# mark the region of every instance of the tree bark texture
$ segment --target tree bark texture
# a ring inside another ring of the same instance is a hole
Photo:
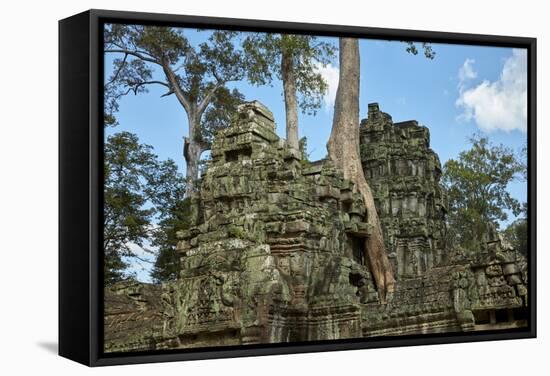
[[[201,142],[197,141],[197,132],[199,131],[200,123],[200,118],[192,113],[188,114],[189,132],[189,137],[184,137],[183,155],[186,163],[186,182],[185,197],[189,197],[196,189],[196,184],[199,177],[199,166],[200,158],[205,148]]]
[[[292,149],[299,150],[298,122],[298,117],[297,113],[298,111],[296,81],[294,70],[293,56],[287,51],[283,50],[282,52],[281,67],[285,103],[286,119],[286,137],[287,143]]]
[[[186,112],[188,117],[189,137],[184,137],[183,154],[186,164],[186,182],[185,197],[189,197],[196,189],[196,184],[199,177],[199,164],[201,155],[207,148],[200,139],[200,120],[214,93],[220,85],[218,85],[204,98],[202,102],[198,104],[191,100],[182,90],[175,74],[169,66],[168,62],[163,62],[162,67],[171,89]]]
[[[327,146],[330,159],[334,162],[335,166],[343,171],[344,177],[354,183],[354,187],[362,196],[367,209],[367,221],[372,227],[372,233],[366,240],[365,245],[369,266],[378,290],[381,301],[385,302],[386,294],[393,292],[395,281],[390,263],[385,248],[382,230],[374,202],[373,196],[364,174],[360,158],[359,137],[359,110],[360,62],[358,40],[350,38],[340,38],[339,45],[340,63],[339,82],[335,102],[333,124],[329,141]]]

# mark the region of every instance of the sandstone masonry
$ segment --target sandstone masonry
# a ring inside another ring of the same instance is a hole
[[[216,134],[211,153],[211,160],[202,178],[199,191],[192,199],[193,227],[178,234],[182,270],[178,281],[158,286],[136,283],[123,283],[105,290],[105,351],[131,351],[305,341],[518,327],[526,325],[527,275],[525,260],[490,230],[481,249],[464,256],[445,249],[445,196],[439,183],[440,165],[437,155],[430,149],[428,129],[414,122],[396,123],[375,104],[369,105],[369,117],[361,122],[361,157],[367,178],[373,190],[389,253],[397,275],[396,291],[385,305],[380,302],[365,259],[364,238],[370,235],[370,227],[364,220],[367,212],[360,196],[354,192],[353,185],[327,160],[309,162],[276,135],[273,114],[258,101],[242,104],[232,126]]]

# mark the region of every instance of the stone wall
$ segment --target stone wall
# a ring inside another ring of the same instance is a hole
[[[105,289],[104,309],[104,348],[106,352],[129,351],[137,351],[145,349],[155,349],[157,344],[161,339],[164,320],[162,313],[163,309],[161,301],[162,286],[129,281],[125,281]]]
[[[525,259],[489,228],[481,249],[461,254],[445,249],[445,197],[439,184],[440,164],[437,156],[429,147],[429,131],[415,122],[393,124],[389,115],[380,112],[377,105],[369,105],[369,116],[361,125],[361,153],[367,178],[371,184],[386,238],[388,250],[398,275],[395,292],[384,305],[380,302],[365,259],[364,240],[370,233],[365,206],[351,183],[327,160],[309,162],[276,135],[273,114],[257,101],[241,105],[231,126],[216,135],[211,152],[211,159],[202,178],[199,191],[192,199],[192,228],[178,232],[182,271],[177,281],[159,286],[136,283],[123,283],[105,290],[105,351],[132,351],[272,343],[511,328],[527,325],[526,316],[528,278]]]

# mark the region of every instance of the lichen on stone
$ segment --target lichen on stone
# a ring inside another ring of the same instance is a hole
[[[177,281],[158,286],[145,284],[117,285],[105,290],[105,351],[131,351],[306,341],[505,328],[526,325],[524,316],[527,305],[527,273],[525,260],[498,237],[488,236],[482,250],[475,250],[476,257],[459,256],[447,249],[444,242],[446,201],[439,179],[441,168],[437,154],[430,149],[428,129],[414,121],[395,123],[374,104],[369,105],[369,117],[361,122],[360,141],[362,164],[374,196],[388,251],[397,279],[396,289],[388,303],[380,303],[365,256],[364,240],[371,232],[362,198],[329,160],[306,161],[304,141],[300,151],[289,148],[276,134],[273,114],[264,106],[255,100],[240,106],[231,126],[218,132],[212,144],[211,159],[201,179],[198,191],[192,198],[192,228],[178,232],[181,273]]]

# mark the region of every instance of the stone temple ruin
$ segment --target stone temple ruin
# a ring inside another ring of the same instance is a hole
[[[430,147],[429,129],[413,121],[394,123],[389,115],[380,111],[377,103],[369,105],[368,118],[362,121],[360,134],[361,156],[365,174],[375,197],[375,204],[378,209],[387,249],[391,251],[389,255],[398,278],[420,276],[442,262],[446,256],[444,240],[445,236],[445,194],[440,184],[441,166],[438,156]]]
[[[201,179],[199,192],[192,198],[193,227],[178,233],[181,273],[178,280],[161,286],[135,282],[123,282],[105,290],[104,348],[106,352],[134,351],[303,341],[512,328],[526,326],[527,288],[527,269],[525,260],[493,231],[489,231],[481,248],[468,257],[445,248],[445,195],[439,183],[441,168],[437,154],[429,148],[429,130],[414,121],[393,124],[390,116],[380,111],[377,104],[369,105],[368,118],[361,122],[361,157],[366,176],[372,188],[384,233],[387,249],[397,280],[394,294],[384,305],[380,301],[365,259],[364,238],[369,236],[371,230],[365,221],[366,209],[360,196],[329,160],[309,162],[276,135],[273,114],[257,101],[242,104],[233,125],[219,132],[212,146],[210,163]]]

